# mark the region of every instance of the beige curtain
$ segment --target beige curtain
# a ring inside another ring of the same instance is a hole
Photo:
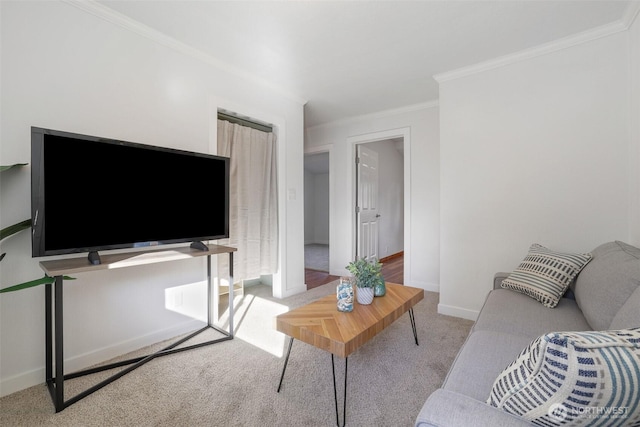
[[[234,258],[234,281],[256,278],[276,272],[278,243],[277,236],[278,213],[277,208],[277,183],[275,135],[218,119],[218,154],[230,158],[230,237],[223,244],[237,248]],[[219,257],[221,271],[226,271],[228,262],[223,260],[228,257]]]

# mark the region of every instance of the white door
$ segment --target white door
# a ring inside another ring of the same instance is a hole
[[[378,203],[378,153],[361,145],[357,145],[357,154],[356,158],[357,166],[357,253],[357,258],[364,258],[368,260],[377,260],[378,258],[379,208]]]

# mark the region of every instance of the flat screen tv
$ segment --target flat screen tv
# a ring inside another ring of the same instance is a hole
[[[194,247],[205,249],[201,242],[229,237],[229,158],[41,128],[31,127],[31,172],[32,256],[37,257],[63,254],[89,252],[89,261],[95,264],[100,263],[96,251],[187,242],[195,242]]]

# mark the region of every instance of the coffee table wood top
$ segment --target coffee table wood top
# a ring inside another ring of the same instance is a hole
[[[362,305],[354,301],[354,308],[352,312],[338,312],[337,307],[337,301],[335,292],[311,303],[277,316],[276,321],[276,329],[284,334],[322,349],[341,357],[346,357],[392,323],[424,298],[424,289],[417,288],[390,283],[386,283],[386,295],[382,297],[375,297],[373,303],[369,305]]]

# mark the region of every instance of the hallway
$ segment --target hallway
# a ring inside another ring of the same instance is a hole
[[[385,281],[395,283],[403,284],[403,270],[404,266],[403,259],[403,253],[401,253],[396,256],[389,257],[381,263],[383,263],[382,273]],[[321,271],[305,268],[305,282],[307,286],[307,290],[317,287],[335,280],[339,279],[339,276],[330,275],[329,273]]]

